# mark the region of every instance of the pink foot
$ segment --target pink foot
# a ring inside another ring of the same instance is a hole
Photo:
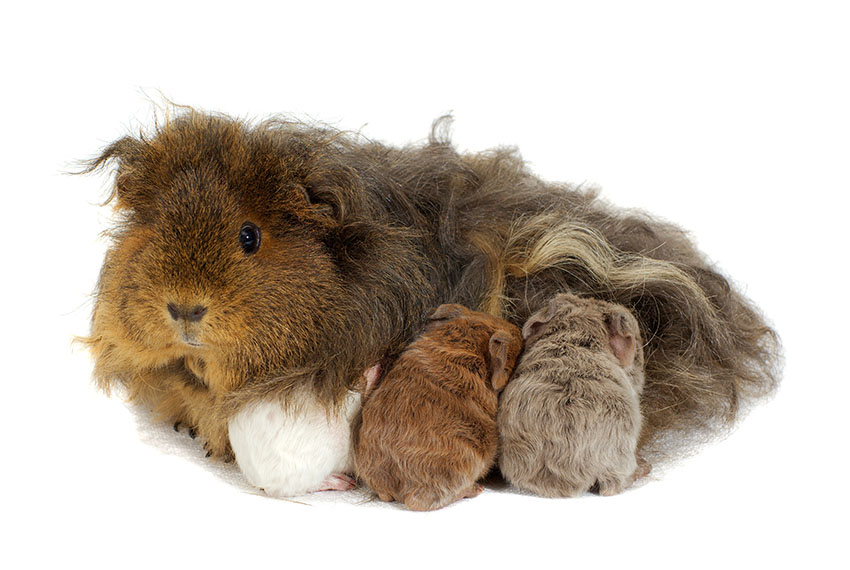
[[[343,474],[335,474],[328,475],[316,491],[346,491],[352,489],[356,486],[356,482],[350,477]]]
[[[374,388],[381,374],[382,368],[379,362],[368,369],[364,372],[365,384],[364,395],[368,396]]]

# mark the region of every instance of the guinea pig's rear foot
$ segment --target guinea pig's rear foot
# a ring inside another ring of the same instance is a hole
[[[637,458],[637,467],[633,474],[631,478],[631,482],[636,481],[646,476],[650,473],[652,468],[651,464],[641,457],[639,455]]]
[[[350,477],[344,474],[338,474],[334,473],[325,478],[316,491],[345,491],[353,489],[356,485],[356,482]]]
[[[425,492],[413,493],[407,496],[404,501],[406,507],[413,511],[430,511],[439,509],[466,498],[472,498],[477,496],[483,491],[483,487],[479,484],[475,483],[453,496],[449,495],[442,495],[437,492]]]
[[[599,495],[604,496],[612,496],[620,493],[628,487],[631,483],[631,479],[621,479],[615,476],[598,477],[597,486]]]

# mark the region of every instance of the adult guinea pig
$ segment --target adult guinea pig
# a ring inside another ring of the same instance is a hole
[[[441,306],[433,313],[425,330],[397,359],[378,386],[369,392],[364,404],[356,449],[356,470],[359,477],[385,501],[396,500],[417,511],[439,509],[461,498],[476,496],[482,488],[475,482],[489,471],[496,457],[498,438],[496,419],[498,392],[506,385],[522,347],[519,328],[505,321],[452,304]]]
[[[734,419],[739,402],[773,388],[773,334],[750,304],[700,254],[681,230],[647,216],[614,208],[581,188],[544,182],[530,172],[517,153],[505,149],[475,154],[460,154],[450,144],[439,121],[428,143],[396,148],[330,128],[278,118],[256,123],[184,108],[149,131],[118,139],[89,164],[89,171],[109,165],[115,166],[111,202],[117,218],[99,281],[88,343],[95,360],[95,376],[101,387],[124,386],[133,402],[152,408],[162,419],[181,424],[199,434],[214,458],[230,457],[229,420],[260,401],[302,399],[305,388],[319,406],[340,410],[365,369],[404,350],[420,329],[430,308],[451,302],[499,315],[519,324],[556,294],[567,290],[632,306],[648,340],[648,378],[644,398],[644,442],[699,426],[714,418]]]
[[[636,455],[641,426],[639,399],[644,383],[644,361],[642,343],[636,318],[623,306],[561,293],[528,319],[522,331],[526,347],[511,383],[502,395],[498,417],[501,448],[499,467],[506,479],[515,486],[545,496],[577,496],[596,486],[601,495],[617,494],[630,485],[634,479],[647,473],[649,468]]]

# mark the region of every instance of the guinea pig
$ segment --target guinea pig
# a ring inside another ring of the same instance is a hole
[[[360,410],[361,394],[351,390],[340,408],[329,410],[309,390],[305,390],[285,402],[275,397],[247,405],[229,420],[229,438],[238,465],[250,483],[274,497],[296,496],[318,491],[345,491],[355,487],[355,480],[349,475],[354,473],[354,460],[351,442],[351,427]],[[364,385],[373,385],[380,373],[380,364],[376,364],[364,373]]]
[[[635,454],[642,423],[639,402],[644,382],[644,356],[638,324],[631,312],[622,305],[560,293],[525,322],[522,332],[526,347],[512,381],[501,397],[498,420],[501,448],[499,467],[506,479],[516,487],[545,496],[578,496],[597,486],[600,495],[615,495],[630,486],[635,479],[648,473],[648,466]]]
[[[354,488],[355,482],[348,474],[353,472],[353,460],[350,443],[350,426],[360,407],[360,394],[352,390],[341,409],[330,412],[309,394],[285,403],[276,398],[248,405],[228,421],[230,442],[238,465],[250,483],[274,497],[297,496],[317,491],[334,490],[342,491]]]
[[[359,478],[375,491],[381,500],[403,502],[408,509],[419,511],[439,509],[462,498],[476,496],[483,489],[475,482],[490,470],[496,458],[498,439],[496,420],[498,393],[507,383],[522,347],[519,328],[501,319],[454,304],[439,306],[432,315],[423,333],[401,353],[377,387],[369,391],[364,403],[355,456],[356,471]]]
[[[230,458],[229,423],[236,414],[262,402],[298,400],[308,386],[329,413],[343,408],[365,369],[385,357],[399,354],[418,334],[430,307],[456,302],[521,324],[553,295],[565,291],[609,298],[632,308],[646,331],[649,378],[644,395],[644,443],[704,426],[710,419],[734,420],[739,402],[771,391],[774,384],[774,334],[754,308],[706,260],[683,231],[647,216],[615,208],[579,187],[544,182],[531,173],[517,152],[504,149],[472,154],[457,152],[445,135],[447,121],[438,121],[429,142],[398,148],[327,127],[276,117],[258,123],[185,108],[174,113],[151,130],[117,139],[88,163],[87,172],[114,165],[114,182],[109,200],[116,218],[97,288],[88,345],[95,360],[95,377],[103,390],[122,385],[133,402],[152,409],[159,418],[185,426],[204,441],[212,458]]]

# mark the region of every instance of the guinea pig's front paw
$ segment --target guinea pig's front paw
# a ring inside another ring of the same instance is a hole
[[[382,366],[380,362],[367,369],[364,373],[364,384],[363,394],[367,396],[372,392],[381,376],[382,370]]]
[[[188,434],[193,441],[197,437],[197,433],[195,427],[190,427],[188,430]],[[183,422],[178,421],[173,424],[174,431],[179,433]]]
[[[317,489],[314,491],[345,491],[350,490],[356,487],[356,483],[354,479],[344,474],[333,473],[327,476]]]
[[[235,460],[235,456],[229,445],[213,445],[210,441],[206,441],[203,446],[206,451],[205,458],[219,459],[226,463],[230,463]]]

